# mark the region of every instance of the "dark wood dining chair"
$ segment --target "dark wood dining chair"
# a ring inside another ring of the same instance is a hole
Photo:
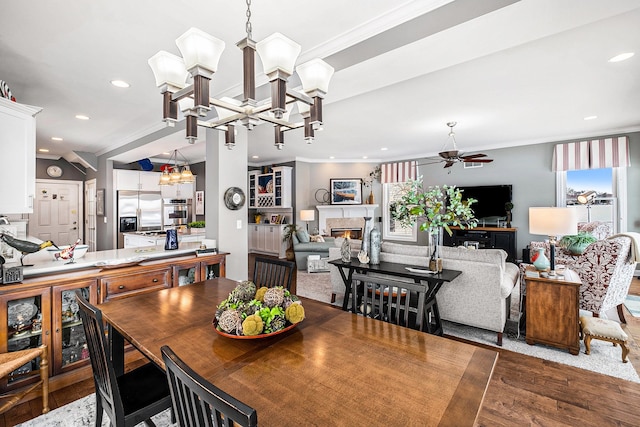
[[[276,259],[256,257],[254,267],[253,281],[257,288],[264,287],[270,287],[282,286],[291,292],[291,285],[294,271],[296,267],[295,263],[291,261]]]
[[[426,305],[428,286],[423,284],[395,280],[389,278],[366,275],[354,273],[352,277],[352,288],[350,294],[352,301],[352,312],[418,330],[428,330],[428,312]]]
[[[257,411],[216,387],[194,371],[186,364],[167,346],[162,346],[161,351],[171,392],[174,413],[180,427],[222,426],[229,427],[233,426],[250,427],[257,426]]]
[[[11,391],[0,395],[0,414],[2,414],[21,402],[25,396],[38,387],[42,386],[42,414],[49,412],[48,398],[49,392],[49,377],[48,348],[45,344],[39,347],[26,349],[12,352],[0,353],[0,378],[5,378],[10,376],[15,379],[24,376],[34,376],[34,371],[24,374],[15,374],[16,370],[28,364],[33,364],[39,360],[39,365],[38,374],[40,378],[34,383],[22,389],[15,391]]]
[[[111,425],[120,426],[133,426],[142,422],[154,427],[150,417],[171,407],[171,399],[165,373],[151,362],[119,376],[116,375],[108,350],[107,339],[104,332],[104,326],[102,318],[102,312],[83,298],[79,291],[75,293],[80,309],[79,313],[84,327],[94,377],[96,400],[96,426],[101,424],[104,409],[111,421]]]

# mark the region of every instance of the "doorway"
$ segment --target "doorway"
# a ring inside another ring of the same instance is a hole
[[[78,238],[83,239],[83,230],[79,223],[83,215],[82,204],[81,206],[83,183],[80,181],[36,180],[36,194],[33,214],[29,214],[29,234],[42,240],[51,240],[58,245],[69,245],[74,243]]]

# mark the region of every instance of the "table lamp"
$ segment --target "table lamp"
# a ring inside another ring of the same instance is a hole
[[[575,208],[547,207],[529,207],[529,233],[536,235],[546,235],[549,237],[550,249],[550,276],[555,275],[555,245],[558,236],[577,233],[577,212]]]
[[[315,219],[315,210],[301,210],[300,213],[300,220],[304,222],[306,222],[306,227],[308,232],[308,222],[310,221],[314,221]]]

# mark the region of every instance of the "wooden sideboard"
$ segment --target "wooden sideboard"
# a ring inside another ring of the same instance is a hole
[[[517,242],[517,228],[483,227],[477,227],[472,229],[466,228],[463,230],[459,227],[452,226],[451,229],[453,234],[450,236],[445,231],[443,238],[444,245],[449,246],[461,246],[467,241],[478,242],[481,249],[493,248],[506,250],[507,254],[507,262],[516,262],[517,258],[516,248]]]
[[[216,277],[225,277],[226,253],[201,256],[193,254],[145,261],[138,265],[120,268],[101,269],[96,267],[28,278],[19,283],[0,286],[0,352],[15,351],[44,344],[49,347],[50,372],[50,390],[52,391],[91,377],[91,368],[86,350],[83,326],[77,315],[78,308],[75,302],[75,293],[78,289],[94,305],[115,299],[119,299]],[[33,377],[22,379],[8,377],[0,380],[0,392],[21,388],[37,379]],[[37,368],[31,362],[21,368],[23,373]]]

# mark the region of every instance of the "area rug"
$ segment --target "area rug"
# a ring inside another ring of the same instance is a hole
[[[631,314],[635,317],[640,317],[640,296],[632,295],[628,295],[625,300],[624,306],[625,304],[625,306]]]
[[[24,427],[86,427],[95,425],[95,393],[77,400],[19,425],[17,426]],[[157,427],[174,427],[178,424],[172,424],[170,410],[166,410],[151,418]],[[101,426],[106,427],[110,426],[110,420],[104,413]],[[145,427],[147,424],[141,423],[135,427]]]

